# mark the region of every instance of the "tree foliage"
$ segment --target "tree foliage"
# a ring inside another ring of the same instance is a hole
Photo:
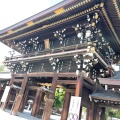
[[[111,108],[107,108],[106,111],[106,116],[109,117],[114,118],[112,117],[116,118],[120,118],[120,110]]]
[[[64,88],[56,88],[54,101],[53,106],[55,108],[62,108],[62,107],[64,100],[65,91]]]
[[[4,65],[0,65],[0,72],[4,72],[5,70],[5,66]]]

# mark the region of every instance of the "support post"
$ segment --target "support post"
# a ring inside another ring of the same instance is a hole
[[[30,89],[26,89],[24,95],[24,96],[22,100],[19,110],[19,112],[23,112],[26,102],[28,96],[29,90]]]
[[[81,72],[80,76],[77,77],[76,88],[75,92],[75,96],[82,97],[82,93],[83,85],[83,76]],[[79,120],[81,120],[82,108],[82,106],[80,106],[80,109]],[[82,100],[82,99],[81,98],[81,100]]]
[[[27,82],[28,78],[27,80],[27,74],[26,76],[25,74],[24,79],[22,82],[21,88],[22,86],[22,88],[19,92],[15,99],[14,107],[13,108],[11,112],[11,114],[16,115],[17,115],[17,113],[19,110],[20,105],[23,98],[23,96],[26,86]]]
[[[31,115],[34,116],[35,116],[36,111],[37,107],[37,106],[39,103],[40,90],[38,89],[36,94],[35,99],[33,104],[32,111]]]
[[[70,92],[66,92],[65,95],[64,99],[64,103],[62,113],[61,120],[67,120],[68,113],[69,109],[70,100],[71,94]]]
[[[93,116],[93,120],[99,120],[99,107],[95,102],[94,105],[93,110],[94,108]]]
[[[105,115],[105,107],[100,108],[102,109],[101,116],[100,115],[100,120],[106,120]]]
[[[96,107],[96,120],[100,120],[100,115],[99,114],[100,108],[97,104]]]
[[[81,75],[77,77],[76,88],[75,92],[75,96],[82,97],[82,93],[83,85],[83,79],[82,75]]]
[[[57,81],[58,77],[56,73],[54,73],[52,83],[52,87],[51,88],[53,92],[52,94],[51,92],[46,100],[45,108],[44,109],[43,116],[42,120],[50,120],[50,116],[52,111],[52,107],[53,105],[55,92],[57,84]]]
[[[8,108],[9,106],[12,95],[13,94],[9,94],[8,99],[8,101],[5,108]]]
[[[39,97],[39,102],[37,106],[35,115],[36,117],[40,114],[41,115],[43,114],[43,109],[40,110],[40,107],[42,102],[44,99],[44,94],[41,90]],[[40,111],[40,113],[38,112]]]
[[[100,118],[99,114],[99,110],[100,110],[98,105],[94,103],[94,99],[92,102],[92,107],[91,108],[87,108],[87,113],[86,120],[99,120]]]
[[[86,120],[93,120],[93,109],[91,108],[87,108],[87,113]]]

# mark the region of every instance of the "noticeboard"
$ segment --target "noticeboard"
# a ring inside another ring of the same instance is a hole
[[[68,115],[67,120],[79,120],[80,109],[81,105],[81,97],[73,96],[71,96],[70,105]]]
[[[1,101],[2,102],[6,102],[7,97],[10,89],[10,86],[6,86],[6,87],[3,94]]]

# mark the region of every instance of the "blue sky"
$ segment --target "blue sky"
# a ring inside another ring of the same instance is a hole
[[[52,6],[64,0],[0,0],[0,30],[1,30],[14,24],[31,16]],[[4,59],[4,57],[9,55],[8,53],[11,49],[4,45],[5,44],[0,43],[0,64]]]

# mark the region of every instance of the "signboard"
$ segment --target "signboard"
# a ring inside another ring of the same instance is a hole
[[[69,109],[68,116],[67,120],[79,120],[79,116],[81,103],[81,97],[73,96],[71,96],[70,105]]]
[[[10,86],[6,86],[6,87],[3,94],[1,101],[1,102],[5,102],[7,98],[10,88]]]

